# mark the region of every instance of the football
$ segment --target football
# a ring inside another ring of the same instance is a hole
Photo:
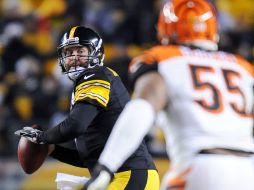
[[[19,162],[21,166],[25,173],[30,174],[34,173],[35,171],[39,169],[45,160],[48,154],[48,146],[50,145],[42,144],[36,144],[31,142],[25,138],[23,137],[21,137],[19,141],[17,153]],[[35,125],[31,127],[35,128],[39,129],[39,127]]]

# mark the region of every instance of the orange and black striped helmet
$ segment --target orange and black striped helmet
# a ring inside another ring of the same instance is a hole
[[[162,44],[174,43],[179,44],[187,44],[210,50],[217,50],[218,37],[217,28],[217,22],[215,10],[211,4],[205,0],[169,0],[163,7],[161,10],[157,25],[158,29],[157,36]]]

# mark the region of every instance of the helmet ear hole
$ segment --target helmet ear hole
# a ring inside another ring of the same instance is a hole
[[[89,67],[93,67],[97,65],[100,65],[100,60],[97,56],[97,58],[92,58],[91,62],[90,60],[88,66]]]

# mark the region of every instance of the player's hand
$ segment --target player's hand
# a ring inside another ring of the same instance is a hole
[[[106,189],[110,183],[113,177],[113,173],[105,166],[98,164],[97,164],[94,169],[91,177],[85,185],[82,190],[106,190]]]
[[[42,131],[28,126],[24,127],[23,129],[19,130],[17,130],[14,134],[18,136],[23,137],[34,143],[39,144],[44,144],[40,139],[40,137],[42,133]]]

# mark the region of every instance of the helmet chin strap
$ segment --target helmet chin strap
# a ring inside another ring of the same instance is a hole
[[[84,71],[86,69],[83,67],[78,66],[76,67],[71,67],[67,73],[68,77],[72,80],[76,80],[80,74],[80,73]]]
[[[71,68],[67,70],[67,68],[65,74],[67,74],[68,78],[73,81],[77,79],[81,72],[82,72],[86,69],[85,67],[77,66],[76,65],[77,58],[75,55],[75,62],[74,66],[70,67]]]

